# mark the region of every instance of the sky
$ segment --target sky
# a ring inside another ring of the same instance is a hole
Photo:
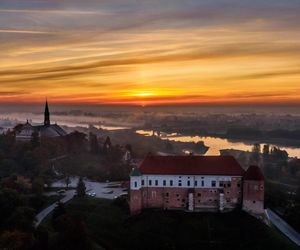
[[[230,105],[267,104],[300,104],[300,0],[254,0],[250,1],[238,0],[59,0],[0,0],[0,103],[43,103],[46,97],[53,103],[62,104],[113,104],[146,106],[151,105],[190,104],[226,104]]]

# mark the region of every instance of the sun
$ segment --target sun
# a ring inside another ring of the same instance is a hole
[[[140,97],[148,97],[156,95],[152,92],[139,92],[135,94],[135,96]]]

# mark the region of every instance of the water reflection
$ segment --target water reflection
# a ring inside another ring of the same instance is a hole
[[[240,142],[236,142],[230,141],[227,139],[211,137],[191,136],[185,136],[175,133],[170,134],[164,133],[160,133],[160,138],[164,140],[178,141],[183,142],[194,142],[196,143],[200,141],[203,141],[205,145],[209,147],[209,149],[205,155],[219,155],[219,151],[223,149],[233,149],[247,151],[251,151],[253,145],[249,143]],[[290,157],[296,157],[300,158],[300,148],[286,147],[281,147],[277,145],[273,144],[270,144],[271,148],[273,146],[279,147],[282,149],[287,151]],[[136,133],[146,136],[151,136],[153,135],[153,131],[151,130],[137,130]]]

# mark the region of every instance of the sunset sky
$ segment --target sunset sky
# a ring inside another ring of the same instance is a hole
[[[72,0],[0,0],[0,103],[37,103],[44,102],[46,95],[52,103],[81,104],[124,104],[145,105],[180,104],[300,104],[300,0],[254,0],[248,1],[236,0]]]

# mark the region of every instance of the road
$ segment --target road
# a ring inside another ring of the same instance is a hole
[[[299,246],[300,246],[300,234],[297,232],[290,226],[281,218],[275,213],[270,209],[266,209],[266,213],[271,223],[276,227],[292,241]]]
[[[115,186],[121,183],[117,182],[112,182],[108,183],[104,182],[95,182],[88,180],[84,180],[86,186],[87,192],[94,192],[97,198],[113,199],[121,194],[126,192],[123,191],[123,188],[119,187],[110,188],[111,185]],[[52,187],[65,188],[66,186],[64,179],[56,182],[52,183]],[[71,187],[76,188],[78,183],[78,177],[71,177],[69,187]]]
[[[86,186],[87,192],[91,193],[95,193],[95,197],[100,198],[110,199],[114,199],[115,197],[125,193],[122,187],[116,187],[119,183],[115,182],[108,183],[94,182],[88,180],[84,180]],[[40,212],[36,217],[35,227],[37,227],[43,220],[49,214],[53,211],[56,206],[56,202]],[[60,200],[63,204],[71,200],[75,195],[75,190],[70,190],[66,191],[65,196]],[[52,188],[53,187],[65,188],[66,185],[64,180],[60,180],[52,184]],[[78,182],[78,177],[72,177],[71,179],[70,177],[70,182],[69,187],[76,187]],[[50,192],[49,195],[53,194],[55,194],[56,193]],[[46,192],[45,195],[48,195]],[[110,187],[110,186],[114,186],[114,187]]]
[[[47,215],[51,213],[54,209],[56,207],[56,203],[53,204],[43,210],[38,214],[37,214],[36,218],[35,227],[39,226],[39,225],[43,220],[43,219],[47,217]],[[73,198],[75,194],[75,190],[68,190],[67,192],[66,190],[65,196],[60,200],[62,203],[66,203],[67,202]]]

